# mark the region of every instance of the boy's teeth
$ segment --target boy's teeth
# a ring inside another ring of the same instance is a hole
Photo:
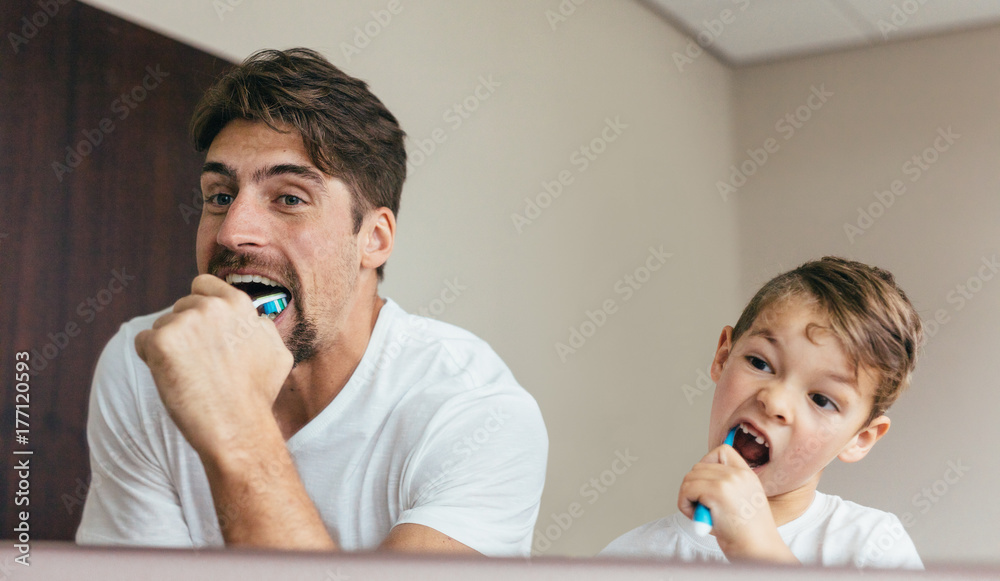
[[[226,282],[230,284],[243,283],[248,283],[253,282],[277,287],[282,285],[266,277],[259,275],[250,275],[230,274],[226,276]]]
[[[740,429],[744,432],[754,437],[756,442],[757,443],[769,448],[769,445],[763,437],[745,423],[740,423]]]

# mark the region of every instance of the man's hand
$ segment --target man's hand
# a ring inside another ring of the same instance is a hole
[[[136,335],[135,346],[139,357],[149,366],[165,407],[193,448],[202,456],[235,451],[252,444],[245,436],[255,434],[265,422],[275,423],[271,407],[292,367],[293,357],[285,346],[272,321],[258,317],[250,299],[246,294],[212,275],[200,275],[192,282],[192,293],[176,302],[173,311],[156,320],[152,328]]]
[[[759,479],[742,457],[730,445],[721,445],[710,452],[686,475],[679,490],[678,507],[689,519],[693,517],[695,501],[711,509],[713,521],[712,534],[716,537],[720,547],[730,561],[751,560],[786,563],[799,563],[778,532],[766,495]]]

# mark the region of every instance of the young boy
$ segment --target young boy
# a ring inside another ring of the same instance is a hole
[[[890,273],[857,262],[828,257],[803,265],[768,282],[749,303],[735,326],[723,328],[710,374],[716,385],[709,423],[709,453],[683,478],[678,497],[679,513],[647,524],[618,537],[600,555],[673,557],[688,561],[752,560],[785,563],[915,568],[924,567],[912,542],[896,516],[816,491],[822,471],[835,458],[851,463],[862,459],[888,430],[891,422],[884,414],[909,382],[923,334],[919,317]],[[692,519],[696,502],[710,508],[714,523],[711,536],[697,536]],[[722,444],[733,427],[737,432],[732,446]]]

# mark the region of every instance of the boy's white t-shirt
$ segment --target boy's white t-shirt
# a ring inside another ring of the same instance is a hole
[[[778,527],[778,532],[796,557],[804,564],[830,566],[923,569],[923,565],[914,545],[898,518],[890,513],[859,505],[836,496],[817,492],[809,508],[797,519]],[[601,551],[600,556],[676,558],[685,561],[727,561],[714,536],[699,537],[695,532],[692,520],[679,512],[671,516],[648,523],[622,535]]]
[[[548,439],[538,406],[486,343],[465,330],[427,318],[408,314],[388,299],[380,312],[364,356],[346,386],[322,412],[287,441],[287,447],[307,491],[334,540],[346,551],[375,549],[396,524],[415,523],[431,527],[484,554],[492,556],[528,555],[544,482]],[[150,326],[163,312],[130,320],[111,339],[98,362],[91,393],[88,424],[92,479],[77,537],[77,543],[184,547],[223,546],[218,521],[246,507],[222,507],[218,519],[202,463],[166,412],[147,366],[138,357],[133,346],[136,334]]]

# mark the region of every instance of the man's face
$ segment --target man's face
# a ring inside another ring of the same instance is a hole
[[[712,375],[717,384],[710,418],[709,443],[711,448],[720,445],[732,427],[739,426],[734,447],[757,474],[768,497],[796,490],[811,482],[814,488],[824,467],[837,456],[857,443],[858,434],[870,411],[876,386],[876,377],[864,369],[856,374],[838,338],[830,330],[827,318],[803,299],[793,298],[761,313],[750,329],[733,345],[728,341],[722,340],[712,368]]]
[[[312,164],[298,132],[279,133],[260,123],[234,119],[221,130],[209,148],[200,184],[205,201],[197,236],[197,260],[199,273],[213,273],[255,297],[276,290],[285,290],[289,296],[288,306],[274,321],[297,363],[308,359],[332,339],[344,318],[357,286],[360,258],[357,236],[353,232],[350,191],[342,181],[323,174]],[[234,282],[234,275],[251,276],[254,282]]]

